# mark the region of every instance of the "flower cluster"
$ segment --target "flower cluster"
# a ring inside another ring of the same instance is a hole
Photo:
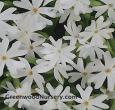
[[[27,110],[51,110],[55,109],[62,110],[103,110],[111,108],[111,105],[107,102],[115,98],[115,52],[111,45],[115,43],[114,33],[115,13],[115,0],[99,0],[98,3],[100,5],[93,5],[92,1],[97,1],[95,0],[24,0],[16,1],[14,0],[12,7],[4,10],[4,2],[0,2],[0,77],[2,81],[0,82],[2,86],[6,92],[0,93],[2,98],[4,96],[4,103],[10,107],[17,105],[18,108],[24,108]],[[62,34],[61,38],[57,38],[52,31],[50,34],[49,30],[60,24],[64,25],[62,30],[64,34]],[[22,96],[33,96],[35,95],[45,96],[48,97],[53,97],[51,98],[38,99],[26,98],[25,99],[19,98],[13,98],[13,96],[17,97]]]

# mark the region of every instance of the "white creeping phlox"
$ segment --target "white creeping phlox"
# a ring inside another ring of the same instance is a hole
[[[60,39],[56,41],[51,37],[49,38],[52,44],[52,45],[48,43],[43,43],[44,48],[40,50],[42,51],[41,52],[43,55],[44,62],[43,60],[39,61],[41,62],[40,64],[38,60],[38,65],[34,68],[36,68],[36,71],[40,72],[38,73],[43,73],[47,72],[52,69],[54,68],[54,75],[55,79],[61,83],[63,83],[63,78],[62,80],[61,74],[64,78],[68,79],[68,76],[66,71],[68,71],[72,70],[72,68],[70,65],[72,65],[74,65],[75,67],[75,65],[73,61],[72,60],[76,57],[72,52],[75,48],[75,46],[67,45],[62,44],[62,39]],[[69,65],[67,65],[67,63],[69,64],[71,64]]]
[[[98,17],[106,12],[107,12],[111,22],[114,23],[115,23],[115,4],[114,0],[101,0],[104,4],[100,6],[93,7],[94,10],[98,12],[96,13],[95,17],[97,18]]]
[[[7,87],[8,90],[7,93],[2,94],[2,97],[6,98],[4,102],[6,104],[10,107],[13,107],[18,101],[18,108],[23,108],[25,106],[29,106],[30,104],[29,100],[28,99],[24,99],[23,96],[27,96],[31,95],[31,90],[30,85],[29,87],[27,82],[20,87],[19,87],[15,89],[11,83],[7,82],[8,89]],[[17,97],[21,97],[22,95],[22,98],[16,98]],[[12,97],[13,97],[15,98],[11,98]]]
[[[34,52],[38,54],[38,56],[40,52],[39,51],[41,47],[40,45],[45,41],[45,37],[44,39],[43,36],[35,31],[41,30],[46,26],[41,23],[36,23],[35,20],[31,19],[31,17],[30,16],[26,16],[22,15],[19,20],[14,21],[16,24],[16,26],[14,26],[15,30],[15,33],[14,30],[9,32],[7,37],[11,40],[11,41],[15,39],[21,42],[22,44],[21,48],[22,46],[22,48],[27,50],[28,52],[26,56],[26,58],[34,58],[35,56]]]
[[[43,85],[45,82],[43,77],[39,74],[37,74],[37,71],[33,68],[35,67],[31,68],[30,65],[27,60],[23,58],[19,58],[21,63],[26,67],[23,68],[19,68],[17,66],[17,70],[16,68],[18,74],[14,75],[17,77],[15,78],[25,77],[26,75],[26,77],[22,82],[22,84],[28,82],[28,85],[32,86],[33,81],[35,81],[35,82],[39,88],[43,90],[44,89]]]
[[[114,29],[113,28],[109,28],[110,24],[110,21],[108,20],[104,22],[104,17],[102,16],[100,17],[96,20],[97,21],[92,20],[91,25],[85,28],[85,31],[80,33],[80,36],[84,37],[88,39],[92,38],[91,39],[91,43],[92,42],[96,44],[98,41],[98,45],[99,43],[102,44],[104,43],[104,39],[112,39],[113,38],[112,33],[113,31],[114,33]]]
[[[49,92],[51,97],[53,98],[49,99],[46,99],[47,102],[46,103],[43,108],[46,110],[46,109],[50,110],[54,109],[65,110],[71,110],[70,107],[65,104],[65,102],[72,101],[72,99],[67,99],[67,96],[72,96],[70,97],[74,96],[74,95],[70,93],[70,88],[68,85],[63,91],[63,86],[62,85],[58,85],[55,89],[52,87],[50,83],[49,82],[46,86],[48,90],[48,92]],[[44,96],[48,97],[48,95],[39,89],[37,87],[36,91],[41,95],[45,95]]]
[[[84,90],[82,89],[80,85],[77,85],[76,87],[80,94],[81,98],[78,97],[75,101],[79,103],[78,105],[72,106],[77,110],[98,110],[107,109],[110,107],[102,102],[107,98],[107,95],[100,95],[95,98],[96,97],[91,97],[91,94],[93,90],[93,88],[89,86]]]
[[[4,2],[1,2],[0,0],[0,38],[1,38],[5,37],[3,36],[6,35],[8,31],[14,30],[14,29],[11,25],[6,22],[10,20],[15,20],[19,19],[19,16],[15,15],[17,14],[13,14],[16,10],[16,8],[11,7],[13,8],[9,8],[4,11],[2,11],[4,7]]]
[[[53,18],[55,17],[55,13],[52,7],[46,7],[42,6],[41,8],[41,6],[44,1],[45,0],[32,0],[32,4],[29,0],[22,0],[20,1],[14,1],[13,4],[18,7],[29,10],[26,14],[29,16],[30,16],[34,19],[38,19],[38,22],[42,22],[43,24],[52,25],[53,24],[52,21],[42,16],[42,13],[44,16],[44,14],[50,17],[54,17]]]
[[[96,60],[94,61],[95,65],[95,69],[97,70],[98,74],[94,74],[96,75],[90,79],[89,82],[94,82],[95,84],[95,89],[99,89],[104,83],[104,82],[107,78],[107,86],[109,91],[113,91],[114,90],[115,82],[115,74],[114,76],[115,70],[115,58],[112,58],[109,52],[106,52],[104,55],[104,64],[100,61],[102,60]]]
[[[15,27],[14,25],[15,31],[12,32],[11,30],[8,34],[9,36],[7,37],[11,40],[17,39],[18,40],[25,44],[25,43],[28,44],[31,40],[34,41],[39,40],[39,37],[43,36],[39,34],[35,31],[41,30],[46,26],[44,25],[43,24],[36,21],[30,18],[32,17],[29,16],[21,15],[20,18],[21,19],[19,19],[15,21],[14,21],[16,25]]]
[[[81,84],[82,88],[85,88],[86,86],[87,83],[88,85],[89,78],[93,76],[93,74],[91,73],[95,72],[94,67],[94,63],[93,62],[89,63],[86,67],[84,67],[84,63],[82,59],[80,57],[77,62],[77,63],[76,67],[78,72],[73,72],[69,73],[70,78],[69,81],[70,82],[72,83],[80,79],[81,79]]]
[[[66,31],[71,35],[69,36],[64,36],[65,41],[66,40],[70,40],[70,44],[72,45],[76,45],[77,41],[79,41],[79,43],[83,44],[87,41],[86,40],[82,38],[79,34],[81,32],[82,28],[82,26],[80,25],[77,27],[75,23],[76,22],[70,22],[66,25],[68,26],[65,26]]]
[[[61,17],[59,22],[62,23],[63,22],[68,18],[68,22],[75,21],[80,21],[81,19],[80,14],[82,14],[91,13],[92,11],[92,9],[88,6],[90,5],[90,1],[88,0],[57,0],[55,4],[55,9],[58,10],[60,14],[59,14]],[[67,17],[69,16],[69,18]]]
[[[108,89],[104,88],[100,88],[100,91],[104,94],[108,96],[107,100],[108,98],[108,100],[113,99],[115,98],[115,91],[109,91]]]
[[[45,38],[41,37],[42,38],[38,37],[38,39],[34,39],[37,41],[31,42],[33,41],[25,42],[22,47],[27,50],[28,53],[27,53],[25,57],[28,59],[35,58],[35,53],[40,56],[41,56],[40,51],[42,49],[42,45],[45,41]]]
[[[5,2],[0,2],[0,92],[2,99],[0,99],[1,104],[0,105],[1,110],[11,109],[38,110],[86,110],[114,110],[115,88],[115,24],[115,0],[16,0],[5,0],[1,0]],[[5,90],[1,90],[3,86]]]
[[[6,38],[5,37],[2,41],[1,43],[0,41],[0,76],[2,76],[4,72],[4,70],[5,64],[10,72],[11,76],[15,78],[16,72],[17,74],[16,67],[23,67],[24,65],[18,61],[17,62],[14,58],[25,55],[27,52],[26,50],[22,50],[20,49],[21,43],[18,41],[17,41],[14,43],[13,43],[11,48],[9,49],[8,50],[9,46],[9,42],[10,43],[8,39]]]
[[[105,49],[108,47],[105,45],[99,43],[101,42],[96,41],[97,43],[90,41],[92,42],[88,42],[80,46],[77,50],[78,53],[79,51],[79,57],[81,57],[85,59],[88,57],[90,57],[90,58],[92,61],[96,59],[97,56],[99,58],[97,59],[102,59],[102,57],[104,53],[105,52],[101,49]]]

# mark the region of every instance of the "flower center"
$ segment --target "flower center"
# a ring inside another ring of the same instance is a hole
[[[33,13],[37,13],[38,12],[38,8],[33,8],[32,11]]]
[[[83,75],[86,76],[87,76],[87,72],[84,72]]]
[[[59,48],[58,53],[61,53],[61,50]]]
[[[89,101],[85,101],[84,104],[85,106],[89,106],[90,104],[90,102]]]
[[[1,60],[5,61],[9,58],[5,55],[3,55],[2,57],[1,55]]]
[[[111,69],[108,69],[104,71],[108,74],[111,74],[112,69],[111,71]]]
[[[58,101],[59,97],[57,95],[55,98],[56,103]]]
[[[111,8],[112,6],[113,8],[113,4],[112,4],[107,5]]]
[[[23,31],[21,35],[21,37],[25,37],[29,34],[28,33],[27,31]]]
[[[31,45],[29,47],[30,50],[33,50],[34,47]]]
[[[96,31],[93,33],[97,34],[98,32],[98,30],[94,30]]]
[[[27,74],[31,76],[32,74],[33,76],[33,74],[32,70],[27,70]]]
[[[108,91],[107,89],[106,94],[109,95],[110,93],[109,89]]]

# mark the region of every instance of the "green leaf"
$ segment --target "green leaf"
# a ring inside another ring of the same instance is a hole
[[[13,1],[9,0],[5,1],[3,1],[5,5],[5,8],[8,8],[13,6]]]
[[[114,44],[112,44],[110,40],[106,42],[108,47],[107,49],[114,57],[115,55],[114,45],[113,47]]]
[[[111,39],[110,42],[111,47],[114,52],[115,52],[115,39]]]
[[[115,110],[115,100],[112,101],[112,105],[110,109],[111,110]]]
[[[99,6],[103,4],[98,0],[90,0],[91,2],[91,6]]]
[[[14,87],[18,88],[21,87],[19,79],[14,79],[13,81]]]
[[[36,64],[36,60],[38,59],[35,58],[29,58],[27,59],[30,64]]]

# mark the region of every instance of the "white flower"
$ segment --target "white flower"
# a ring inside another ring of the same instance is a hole
[[[92,97],[94,96],[90,96],[92,92],[93,88],[92,90],[92,87],[88,86],[85,90],[82,89],[80,85],[77,85],[76,87],[80,94],[81,98],[77,98],[75,101],[80,104],[72,106],[77,110],[98,110],[107,109],[110,107],[102,102],[107,99],[107,95],[100,95],[95,98]]]
[[[79,58],[77,62],[77,63],[76,67],[78,72],[70,72],[69,75],[70,77],[69,82],[73,83],[74,82],[80,79],[81,79],[81,84],[82,88],[85,88],[86,86],[86,84],[88,84],[89,77],[90,78],[94,75],[90,73],[96,72],[94,70],[94,66],[93,62],[87,64],[85,68],[84,65],[83,59]]]
[[[114,90],[115,82],[115,74],[114,76],[115,70],[115,58],[112,58],[109,52],[106,52],[104,55],[104,64],[99,60],[95,60],[95,69],[96,69],[98,73],[94,76],[88,80],[90,81],[88,82],[94,82],[95,86],[95,89],[100,89],[98,88],[102,87],[103,84],[106,79],[107,79],[107,86],[109,91],[113,91]]]
[[[90,5],[90,1],[88,0],[83,1],[85,0],[70,0],[72,1],[68,0],[64,1],[66,0],[57,0],[55,7],[60,13],[64,13],[64,9],[69,9],[73,7],[74,9],[74,13],[79,16],[82,12],[82,14],[89,13],[92,11],[89,6]]]
[[[71,22],[75,21],[73,22],[80,21],[81,20],[80,16],[79,16],[74,13],[74,9],[67,9],[69,10],[65,10],[64,13],[61,13],[57,14],[60,18],[59,23],[62,23],[67,20],[68,23]]]
[[[2,11],[4,7],[4,2],[1,2],[0,0],[0,13],[1,11],[0,16],[0,21],[2,22],[3,21],[16,20],[16,18],[17,18],[15,14],[12,13],[17,10],[16,9],[16,8],[11,7],[13,8],[9,8],[2,12]]]
[[[15,89],[11,83],[7,83],[8,89],[10,90],[6,91],[8,92],[1,95],[1,96],[5,98],[6,98],[4,102],[6,104],[10,107],[13,107],[18,101],[18,108],[22,108],[24,106],[29,106],[30,104],[28,99],[21,98],[17,98],[20,97],[27,96],[31,95],[31,89],[28,85],[28,83],[23,84],[21,87],[22,88],[19,88]],[[13,98],[14,97],[16,98]]]
[[[55,4],[55,10],[60,11],[58,12],[62,15],[59,16],[61,16],[60,23],[64,22],[67,18],[68,18],[68,22],[75,21],[80,21],[81,20],[80,15],[81,14],[89,13],[92,12],[91,8],[89,7],[90,3],[90,1],[88,0],[83,1],[85,0],[57,0]],[[68,17],[69,16],[69,19]]]
[[[42,16],[42,15],[46,15],[50,17],[55,17],[55,14],[52,7],[43,7],[45,6],[41,7],[41,6],[43,2],[43,0],[32,0],[32,4],[29,0],[23,0],[19,1],[14,1],[13,3],[15,6],[29,10],[26,14],[31,16],[32,18],[33,19],[37,17],[38,21],[38,22],[42,22],[44,25],[44,23],[48,25],[52,25],[52,21]]]
[[[115,99],[115,91],[110,91],[104,88],[100,88],[100,91],[104,94],[108,96],[107,100],[108,98],[108,100],[111,99]]]
[[[83,44],[85,42],[85,38],[84,40],[81,36],[79,36],[80,31],[81,33],[82,27],[83,26],[79,25],[78,28],[75,23],[76,22],[70,22],[66,25],[68,26],[65,26],[66,31],[71,35],[69,36],[64,36],[65,41],[66,40],[70,40],[70,45],[74,45],[78,42],[77,41],[79,41],[79,43]]]
[[[26,108],[28,110],[46,110],[48,109],[43,109],[43,105],[40,105],[40,103],[39,99],[31,99],[29,100],[30,104],[28,107],[27,105],[23,107]]]
[[[96,15],[95,16],[96,18],[105,13],[106,12],[107,12],[111,22],[115,23],[115,10],[114,12],[115,8],[115,4],[114,0],[101,0],[104,4],[105,5],[93,7],[94,10],[97,11]]]
[[[24,68],[18,68],[17,66],[17,73],[19,74],[16,74],[16,78],[25,77],[26,77],[22,82],[22,84],[28,82],[29,85],[32,86],[34,80],[35,82],[39,88],[43,90],[44,89],[43,85],[45,82],[43,76],[37,73],[37,71],[33,68],[35,67],[31,68],[31,67],[27,60],[23,58],[19,58],[22,64],[26,65],[25,66]]]
[[[43,43],[44,48],[41,50],[41,52],[44,56],[43,59],[47,61],[51,61],[55,63],[54,64],[58,63],[59,64],[60,63],[64,65],[66,65],[66,63],[67,63],[71,64],[73,59],[76,57],[75,54],[72,53],[72,52],[75,48],[75,46],[67,45],[66,44],[64,45],[62,41],[62,39],[58,39],[56,42],[53,38],[54,37],[51,37],[49,38],[52,44],[47,43]]]
[[[64,10],[70,9],[74,4],[74,0],[57,0],[55,4],[55,10],[59,11],[60,13],[64,13]]]
[[[15,67],[20,66],[18,67],[23,67],[23,66],[20,62],[13,59],[13,58],[17,58],[16,57],[25,55],[27,52],[26,50],[22,50],[20,49],[21,43],[18,41],[17,41],[14,43],[13,43],[11,48],[9,50],[9,41],[6,37],[5,40],[4,38],[0,44],[0,76],[2,76],[4,70],[5,64],[7,66],[8,70],[9,70],[12,77],[15,77],[16,72],[15,68],[16,69]]]
[[[43,36],[39,34],[35,31],[43,30],[42,29],[46,26],[42,23],[38,22],[37,21],[32,19],[30,16],[26,16],[22,15],[19,20],[14,21],[16,24],[16,26],[13,26],[16,28],[14,32],[14,30],[9,32],[8,34],[9,34],[8,38],[11,40],[17,39],[18,40],[25,44],[31,43],[30,42],[30,40],[34,41],[39,40],[39,37]]]
[[[108,47],[106,45],[100,44],[101,43],[97,40],[98,41],[94,40],[96,41],[92,41],[88,43],[82,45],[78,48],[77,53],[78,51],[79,53],[79,57],[85,58],[84,59],[88,57],[89,56],[92,61],[95,60],[96,57],[98,57],[98,59],[102,59],[102,57],[104,53],[105,52],[101,49],[105,49]],[[79,51],[80,51],[81,52],[79,52]]]
[[[68,79],[68,76],[66,71],[68,71],[72,70],[72,67],[66,64],[68,63],[73,66],[76,67],[73,61],[72,60],[76,57],[72,52],[75,48],[75,46],[67,45],[63,45],[62,43],[62,39],[60,39],[57,41],[56,41],[51,37],[49,38],[52,43],[52,45],[48,43],[43,43],[44,48],[40,50],[42,51],[41,52],[43,55],[43,60],[39,61],[41,62],[38,61],[38,65],[34,68],[36,68],[36,71],[40,72],[38,73],[43,73],[47,72],[52,69],[54,68],[54,75],[57,81],[60,81],[58,82],[63,83],[63,81],[60,75],[61,74],[64,78]]]
[[[28,52],[25,57],[28,59],[36,58],[35,57],[35,53],[40,56],[41,56],[40,50],[42,49],[42,44],[44,43],[45,39],[41,37],[42,38],[38,37],[40,38],[35,39],[37,38],[33,38],[37,41],[31,42],[32,41],[24,42],[24,43],[22,47],[28,51]]]
[[[108,20],[104,22],[104,17],[103,16],[99,17],[96,21],[92,20],[91,25],[87,27],[86,27],[85,31],[80,33],[81,36],[87,38],[88,39],[93,38],[90,40],[96,43],[98,43],[95,41],[97,41],[103,44],[104,43],[104,39],[110,39],[114,36],[112,36],[112,32],[114,32],[114,29],[113,28],[109,28],[110,24],[110,21]]]
[[[90,3],[90,0],[75,0],[73,1],[75,5],[74,6],[74,11],[76,15],[78,15],[92,12],[91,8],[89,7]]]
[[[53,69],[55,70],[53,70],[55,79],[62,84],[64,83],[64,78],[67,79],[69,78],[67,71],[69,71],[74,70],[72,69],[74,68],[69,65],[57,64],[59,63],[55,64],[51,62],[53,61],[49,61],[39,60],[37,61],[38,63],[37,67],[36,65],[34,69],[38,72],[41,73],[45,73]]]
[[[9,8],[2,12],[2,11],[4,7],[4,2],[1,2],[0,0],[0,34],[3,33],[7,34],[6,33],[10,30],[14,28],[6,22],[10,20],[17,20],[18,18],[19,17],[12,13],[17,9],[15,8]],[[1,38],[3,37],[1,36],[0,36]]]
[[[68,71],[74,70],[73,69],[71,66],[67,65],[65,66],[61,64],[57,64],[54,68],[54,76],[56,80],[62,84],[64,84],[64,78],[67,79],[69,78],[69,76],[67,72]]]
[[[45,97],[50,96],[50,99],[44,99],[43,102],[44,100],[48,102],[44,105],[43,106],[43,110],[45,109],[46,110],[46,109],[50,110],[55,109],[63,110],[67,109],[65,110],[70,110],[70,108],[64,103],[67,102],[71,101],[73,100],[68,98],[67,100],[67,96],[72,96],[70,97],[74,96],[74,95],[70,93],[70,87],[68,86],[64,89],[62,85],[58,85],[55,89],[52,87],[50,83],[49,82],[46,86],[48,90],[48,93],[49,91],[50,95],[48,95],[39,89],[36,89],[37,92],[42,96],[47,96]]]

